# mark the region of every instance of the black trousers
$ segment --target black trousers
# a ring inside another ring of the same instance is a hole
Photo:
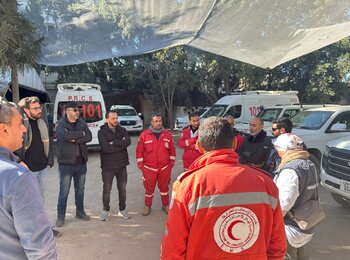
[[[103,207],[105,211],[110,211],[110,195],[113,182],[114,176],[116,177],[118,191],[119,199],[119,209],[120,211],[125,210],[126,206],[126,195],[127,175],[126,166],[121,168],[113,170],[102,170],[103,192],[102,200],[103,202]]]

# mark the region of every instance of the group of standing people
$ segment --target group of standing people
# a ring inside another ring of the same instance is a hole
[[[175,145],[171,133],[163,127],[161,114],[155,113],[151,117],[150,127],[141,134],[136,147],[137,166],[142,172],[145,194],[142,215],[150,215],[156,184],[160,190],[162,209],[168,216],[161,248],[161,259],[227,259],[231,258],[258,259],[284,259],[287,250],[290,259],[308,259],[308,244],[315,230],[301,230],[291,217],[289,213],[310,199],[317,199],[317,169],[305,148],[301,139],[290,133],[288,121],[273,123],[272,130],[275,140],[271,140],[263,129],[263,120],[254,117],[250,123],[250,135],[242,136],[234,127],[234,118],[221,119],[213,116],[200,125],[199,115],[195,113],[189,115],[189,126],[184,129],[178,143],[180,148],[184,149],[183,158],[184,173],[179,176],[173,186],[172,197],[169,201],[169,189],[172,169],[175,163]],[[28,97],[18,103],[23,113],[23,119],[14,104],[0,101],[0,179],[2,186],[0,197],[5,198],[0,205],[1,230],[0,257],[22,259],[29,258],[56,259],[54,233],[44,210],[44,199],[48,168],[53,166],[53,157],[46,123],[42,119],[40,100],[34,97]],[[65,116],[57,122],[57,156],[60,184],[57,208],[56,227],[64,226],[69,189],[73,178],[75,194],[76,218],[86,221],[90,219],[84,209],[84,191],[88,157],[86,144],[91,141],[92,135],[86,123],[80,118],[77,103],[71,102],[66,105]],[[117,182],[119,201],[118,215],[126,219],[130,218],[126,208],[127,166],[129,162],[127,148],[131,142],[127,131],[118,124],[118,115],[116,111],[107,111],[106,123],[98,133],[102,171],[103,191],[102,197],[103,207],[100,219],[106,221],[110,215],[110,195],[114,176]]]

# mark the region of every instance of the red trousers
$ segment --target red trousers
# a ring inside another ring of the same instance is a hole
[[[151,206],[154,195],[155,187],[158,182],[158,187],[160,191],[162,203],[163,206],[167,206],[169,203],[169,188],[171,176],[171,172],[172,166],[171,168],[169,164],[165,169],[155,169],[144,166],[142,170],[143,178],[143,182],[145,190],[145,206]]]

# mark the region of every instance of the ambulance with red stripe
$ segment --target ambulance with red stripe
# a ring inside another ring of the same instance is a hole
[[[68,102],[74,102],[78,105],[80,112],[80,118],[84,120],[87,124],[92,134],[92,141],[87,144],[89,148],[98,148],[99,144],[97,136],[98,131],[105,122],[105,117],[106,109],[104,100],[101,92],[101,88],[98,84],[82,83],[66,83],[62,84],[57,85],[58,90],[55,101],[54,110],[53,120],[54,126],[57,121],[65,115],[65,107]]]

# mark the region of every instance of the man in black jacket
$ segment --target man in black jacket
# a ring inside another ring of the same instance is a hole
[[[126,219],[131,219],[126,209],[126,196],[127,174],[126,166],[130,164],[129,163],[127,148],[131,143],[131,141],[126,129],[118,125],[118,117],[117,112],[112,110],[106,113],[106,123],[101,128],[98,133],[98,138],[101,149],[100,152],[103,186],[103,195],[102,199],[103,203],[103,211],[100,216],[100,220],[104,221],[107,220],[110,214],[110,194],[114,177],[116,177],[119,199],[119,210],[118,215]]]
[[[61,227],[64,225],[67,201],[72,178],[74,181],[75,197],[76,211],[76,218],[88,221],[91,218],[84,212],[84,196],[85,180],[87,169],[88,152],[86,144],[92,140],[92,135],[85,121],[79,119],[79,110],[77,104],[73,102],[71,102],[66,105],[65,112],[66,116],[60,119],[57,123],[56,131],[57,133],[57,143],[58,153],[57,157],[60,183],[60,187],[58,199],[56,227]]]
[[[263,129],[263,120],[258,117],[254,117],[250,122],[250,135],[246,136],[242,144],[239,148],[237,152],[239,156],[239,161],[243,164],[248,164],[256,167],[263,168],[273,146],[270,137],[267,136],[267,134]]]

